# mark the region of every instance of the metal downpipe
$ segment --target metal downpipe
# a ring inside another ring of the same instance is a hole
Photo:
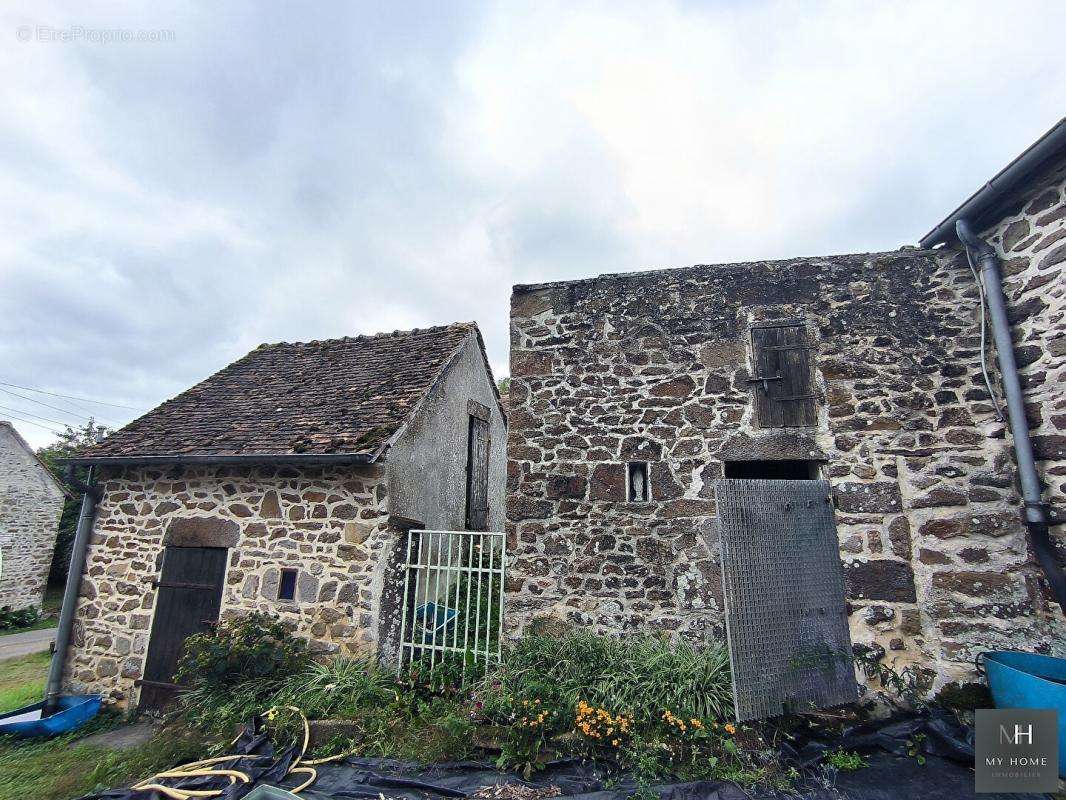
[[[963,218],[956,222],[956,232],[963,245],[977,254],[993,332],[1022,492],[1024,509],[1024,521],[1029,531],[1035,555],[1050,584],[1058,604],[1066,613],[1066,576],[1059,564],[1050,539],[1048,509],[1042,498],[1041,482],[1035,464],[1008,318],[997,256],[991,245],[977,237]]]
[[[54,712],[62,690],[62,680],[73,627],[75,609],[85,562],[87,547],[91,533],[97,503],[100,497],[100,489],[92,485],[93,471],[90,466],[85,483],[77,479],[72,465],[67,472],[67,482],[83,492],[81,507],[72,548],[68,574],[57,629],[55,648],[50,665],[45,697],[45,705],[41,716],[47,716]]]

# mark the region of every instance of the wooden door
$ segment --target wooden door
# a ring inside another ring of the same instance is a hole
[[[160,580],[156,581],[157,599],[143,677],[137,684],[141,687],[140,708],[150,710],[161,710],[172,700],[179,687],[174,681],[174,674],[186,640],[190,636],[207,630],[218,620],[228,551],[223,548],[173,547],[165,549]]]
[[[466,526],[469,531],[487,531],[488,521],[489,421],[476,416],[470,415],[469,420],[467,471],[467,503]]]
[[[813,383],[813,372],[806,329],[803,323],[770,327],[753,328],[751,332],[755,373],[751,379],[754,389],[758,424],[765,428],[805,427],[817,424],[817,406]]]

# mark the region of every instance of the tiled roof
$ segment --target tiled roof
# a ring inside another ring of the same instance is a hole
[[[452,356],[471,334],[481,338],[475,323],[458,323],[448,326],[312,342],[266,344],[78,454],[78,459],[191,456],[325,455],[332,453],[375,458],[392,435],[396,433]]]

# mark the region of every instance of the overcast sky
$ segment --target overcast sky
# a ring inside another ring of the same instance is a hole
[[[38,0],[0,12],[0,382],[148,409],[264,342],[310,340],[476,319],[485,335],[496,375],[507,373],[507,311],[511,284],[661,267],[895,248],[912,243],[1066,112],[1065,3],[726,2],[483,3],[250,3],[50,4]],[[15,425],[35,446],[49,441],[53,429],[94,409],[102,421],[124,424],[136,412],[2,387],[56,408],[0,392],[0,417],[23,416]],[[105,41],[113,30],[160,41]]]

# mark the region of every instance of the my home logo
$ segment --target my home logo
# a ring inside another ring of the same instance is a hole
[[[1035,793],[1056,791],[1058,784],[1058,723],[1056,710],[1004,709],[989,709],[976,712],[975,761],[975,792]]]
[[[1017,745],[1022,744],[1027,744],[1031,745],[1033,742],[1033,726],[1031,724],[1023,726],[1015,724],[1013,733],[1008,731],[1006,726],[1000,725],[1000,743]]]

